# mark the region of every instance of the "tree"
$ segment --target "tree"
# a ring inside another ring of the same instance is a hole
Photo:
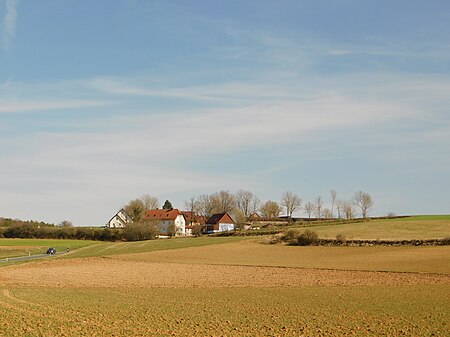
[[[309,219],[311,218],[312,213],[313,213],[315,208],[313,202],[312,204],[309,200],[304,206],[304,208],[303,208],[306,213],[307,214]]]
[[[73,227],[73,226],[72,222],[68,221],[69,220],[66,220],[62,221],[62,222],[58,224],[58,226],[63,227]]]
[[[274,218],[278,217],[281,211],[281,207],[280,206],[277,202],[269,200],[261,206],[260,210],[261,214],[264,218]]]
[[[234,212],[232,217],[236,223],[237,229],[241,230],[244,229],[244,226],[248,218],[245,215],[240,209],[236,209]]]
[[[329,219],[332,218],[332,214],[330,209],[326,208],[325,207],[322,211],[322,214],[323,218]]]
[[[322,214],[322,210],[323,204],[324,204],[321,196],[317,196],[317,197],[314,202],[316,215],[317,218],[321,218]]]
[[[196,202],[196,208],[199,214],[200,215],[207,218],[213,214],[213,203],[211,195],[204,194],[199,196]]]
[[[372,208],[374,204],[371,197],[368,193],[361,191],[357,191],[354,196],[353,201],[356,206],[360,208],[363,219],[364,218],[368,217],[367,216],[368,211]]]
[[[172,210],[173,208],[173,207],[170,201],[168,200],[166,200],[162,208],[166,210]]]
[[[236,205],[237,207],[243,215],[247,218],[258,209],[259,204],[259,200],[253,193],[249,191],[245,191],[241,189],[237,191],[235,195]]]
[[[286,207],[286,214],[288,218],[292,218],[292,216],[293,212],[299,208],[300,208],[302,201],[301,197],[300,199],[295,193],[288,191],[282,194],[281,206]]]
[[[176,223],[171,223],[168,227],[167,231],[167,235],[171,238],[175,236],[176,236],[177,232],[177,228],[175,224]]]
[[[331,205],[331,218],[333,218],[334,208],[334,206],[336,202],[337,198],[337,194],[336,190],[332,189],[330,190],[331,202],[332,202]]]
[[[149,195],[148,194],[144,194],[141,198],[142,201],[144,206],[145,210],[153,210],[158,208],[159,206],[159,202],[157,198]]]
[[[202,226],[200,225],[194,225],[192,228],[192,235],[195,236],[200,236],[202,233]]]
[[[126,205],[123,208],[126,212],[131,218],[133,222],[139,222],[144,219],[145,211],[145,206],[142,200],[140,199],[135,199],[133,200],[132,200]]]
[[[194,222],[196,215],[198,212],[198,203],[195,197],[191,197],[189,200],[185,201],[185,209],[186,209],[191,213],[190,222],[190,226]]]
[[[222,190],[221,192],[215,193],[211,196],[211,200],[213,209],[212,208],[213,213],[232,213],[236,208],[236,200],[234,196],[228,191],[226,191]]]
[[[336,208],[338,213],[337,216],[339,218],[341,218],[341,213],[343,209],[343,207],[344,201],[338,199],[337,201],[336,199]]]
[[[348,201],[344,201],[341,206],[342,206],[342,209],[345,215],[346,219],[353,219],[354,217],[355,210],[354,209],[354,205],[352,202]]]

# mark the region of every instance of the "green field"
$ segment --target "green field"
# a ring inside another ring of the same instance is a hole
[[[311,226],[312,229],[318,233],[320,238],[334,238],[339,234],[344,235],[347,239],[384,240],[402,240],[425,239],[441,239],[446,237],[450,237],[450,215],[443,215],[441,216],[418,216],[407,218],[385,219],[368,220],[363,222],[356,222],[340,224],[334,224]]]
[[[68,248],[75,250],[84,247],[99,244],[95,241],[83,240],[69,240],[47,239],[10,239],[0,238],[0,258],[22,256],[47,253],[46,252],[49,247],[54,247],[58,252],[64,251]]]
[[[182,248],[195,247],[240,241],[247,239],[248,238],[236,237],[193,237],[191,238],[185,238],[163,239],[134,242],[115,242],[101,243],[94,245],[90,245],[65,256],[65,258],[97,257],[113,255],[150,252],[154,251],[180,249]]]

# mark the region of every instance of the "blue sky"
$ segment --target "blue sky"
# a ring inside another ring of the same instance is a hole
[[[341,0],[319,1],[247,1],[41,0],[1,0],[0,8],[0,216],[54,222],[69,220],[76,225],[99,225],[105,223],[121,206],[145,193],[169,200],[179,209],[192,196],[224,190],[250,189],[263,201],[280,199],[283,192],[289,190],[297,193],[306,203],[320,194],[329,205],[329,189],[336,189],[339,199],[349,200],[358,189],[371,193],[375,203],[372,215],[399,214],[434,214],[450,212],[450,7],[449,1],[381,1]]]

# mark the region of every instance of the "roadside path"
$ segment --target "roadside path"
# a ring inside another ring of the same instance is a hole
[[[13,257],[0,259],[0,263],[13,262],[30,260],[48,258],[54,256],[54,255],[46,254],[38,254],[34,255],[30,255],[17,257]],[[55,255],[57,255],[65,254],[65,252],[57,252]]]

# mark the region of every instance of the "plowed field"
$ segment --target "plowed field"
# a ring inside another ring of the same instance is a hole
[[[104,258],[80,259],[47,261],[0,269],[0,282],[6,284],[60,287],[123,287],[130,288],[178,287],[182,288],[191,287],[212,288],[221,287],[294,287],[318,285],[327,286],[356,285],[373,286],[378,285],[398,285],[441,284],[450,286],[450,276],[433,274],[396,273],[364,271],[350,271],[273,267],[185,264],[126,261]]]
[[[388,256],[401,259],[405,272],[383,271],[383,263],[364,269],[364,257],[368,267],[379,256],[387,261],[384,250],[357,250],[320,250],[324,247],[307,247],[314,250],[303,250],[299,247],[268,246],[250,242],[244,242],[157,252],[88,258],[63,259],[59,258],[0,268],[0,336],[354,336],[450,336],[450,279],[445,267],[438,269],[438,262],[448,260],[445,250],[426,249],[410,251],[387,249]],[[409,272],[427,261],[426,254],[431,255],[434,262],[430,268],[441,272]],[[345,266],[351,266],[351,260],[357,261],[355,270],[342,270],[339,265],[339,252],[344,252]],[[307,267],[301,257],[317,261]],[[327,269],[320,264],[325,260],[331,260]]]

